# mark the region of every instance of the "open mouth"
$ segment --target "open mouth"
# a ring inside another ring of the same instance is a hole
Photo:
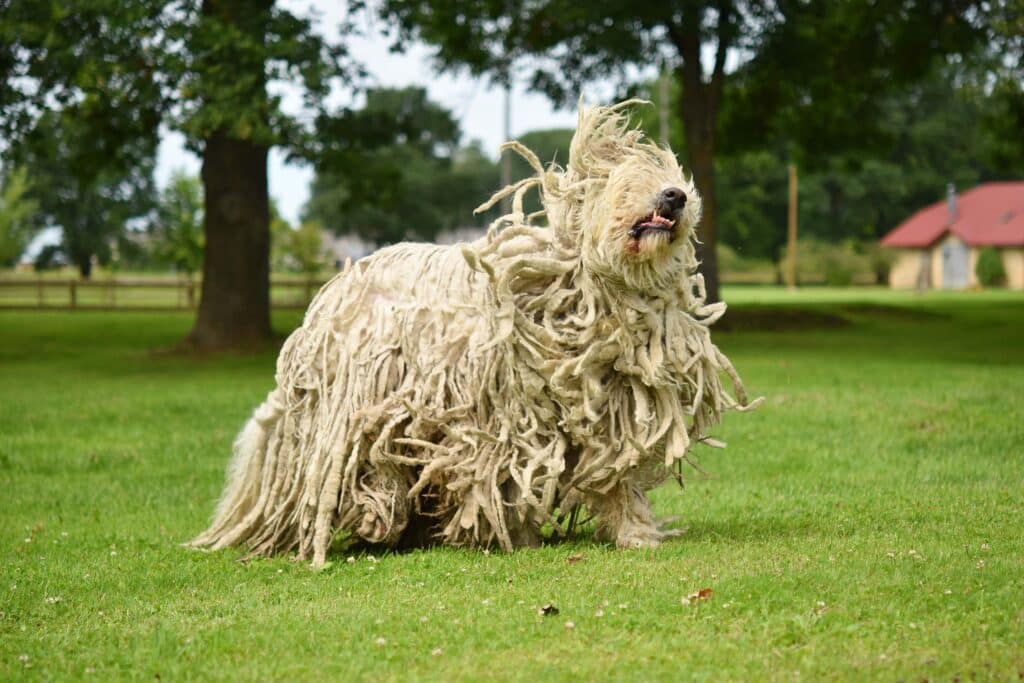
[[[675,221],[661,216],[656,211],[650,215],[641,219],[629,230],[628,234],[632,239],[639,240],[646,234],[665,234],[672,238],[675,233]]]

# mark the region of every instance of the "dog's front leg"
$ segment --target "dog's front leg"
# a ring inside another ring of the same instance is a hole
[[[650,548],[657,547],[663,539],[681,534],[680,530],[663,530],[654,518],[645,493],[636,483],[625,479],[619,483],[606,494],[593,494],[585,496],[586,505],[597,520],[597,535],[600,539],[615,543],[619,548]]]

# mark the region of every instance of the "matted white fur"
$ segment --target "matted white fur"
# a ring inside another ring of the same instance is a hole
[[[566,169],[544,168],[535,155],[517,143],[507,145],[529,161],[536,175],[498,193],[482,209],[512,194],[514,208],[475,243],[446,247],[401,243],[363,259],[331,280],[312,302],[302,325],[286,341],[277,363],[276,385],[238,437],[225,491],[209,528],[191,544],[212,549],[241,544],[258,555],[290,550],[320,566],[335,535],[342,531],[372,543],[397,544],[411,519],[444,543],[463,545],[498,544],[503,550],[535,543],[544,523],[563,530],[584,505],[597,520],[599,536],[623,547],[652,546],[669,534],[655,523],[644,492],[661,483],[727,410],[752,407],[731,364],[710,340],[709,325],[724,313],[724,304],[704,305],[703,279],[697,274],[692,232],[700,216],[700,198],[670,152],[649,143],[627,125],[623,104],[582,109]],[[660,233],[631,238],[629,229],[654,210],[658,194],[670,186],[684,190],[688,198],[672,236]],[[523,215],[523,195],[537,187],[545,209],[537,215]],[[735,396],[722,385],[722,373],[730,378]]]

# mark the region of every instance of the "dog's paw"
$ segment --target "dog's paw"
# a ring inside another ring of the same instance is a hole
[[[682,535],[687,531],[687,527],[679,528],[667,528],[668,525],[678,521],[679,517],[677,516],[669,516],[656,520],[656,526],[658,531],[663,539],[677,537]]]
[[[684,534],[685,529],[665,529],[665,525],[672,522],[676,518],[666,518],[652,525],[629,525],[624,528],[620,528],[616,536],[616,545],[620,548],[629,549],[657,548],[663,540]]]
[[[619,529],[615,539],[617,547],[625,549],[635,549],[654,548],[658,547],[666,535],[654,526],[629,525],[628,527]]]
[[[367,510],[364,515],[360,525],[355,533],[367,542],[373,544],[382,542],[388,537],[389,527],[385,520],[376,514],[371,510]]]
[[[625,549],[645,549],[656,548],[661,544],[661,539],[655,536],[647,534],[648,535],[633,535],[619,536],[616,541],[617,548]]]

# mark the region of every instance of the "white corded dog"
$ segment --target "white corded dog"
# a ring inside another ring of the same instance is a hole
[[[320,566],[337,534],[388,546],[437,540],[456,545],[497,545],[504,549],[537,544],[542,524],[565,531],[583,507],[596,518],[598,536],[622,547],[650,547],[674,533],[656,524],[645,495],[685,461],[691,444],[704,440],[725,409],[752,407],[731,364],[710,340],[709,325],[724,312],[724,304],[705,305],[693,244],[701,200],[672,155],[628,128],[624,104],[581,110],[566,169],[544,168],[535,155],[517,143],[507,144],[530,163],[537,175],[499,192],[481,210],[512,194],[514,208],[475,243],[445,247],[422,244],[395,244],[345,269],[322,289],[277,359],[277,385],[238,436],[226,488],[209,528],[191,543],[199,547],[245,546],[257,555],[292,550]],[[545,208],[536,215],[523,215],[523,195],[537,187]],[[730,377],[735,397],[724,388],[720,374]]]

